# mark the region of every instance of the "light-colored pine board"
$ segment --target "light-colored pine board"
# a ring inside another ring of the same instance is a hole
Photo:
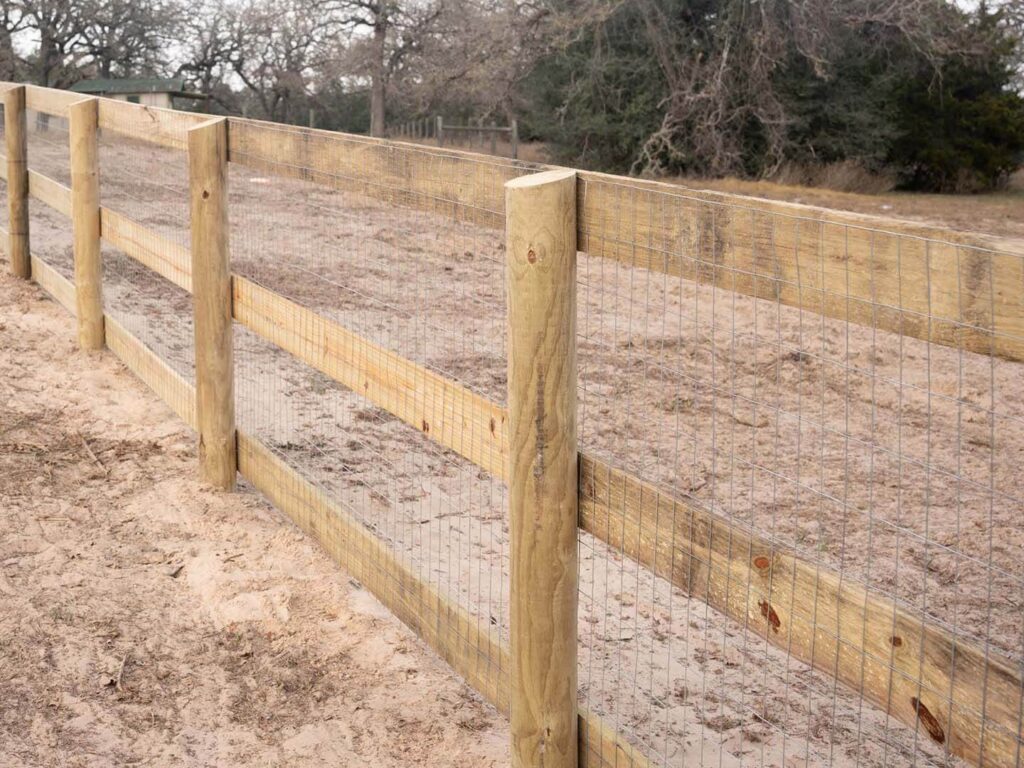
[[[36,171],[29,169],[28,174],[28,181],[29,195],[39,200],[56,211],[70,218],[72,214],[71,188]]]
[[[76,301],[74,284],[39,257],[32,255],[31,259],[32,279],[71,314],[76,315]]]
[[[506,411],[459,385],[351,332],[318,314],[236,274],[234,278],[234,317],[242,325],[342,384],[431,438],[500,478],[505,476],[508,440]]]
[[[101,238],[110,244],[184,290],[191,293],[192,289],[191,268],[191,255],[189,249],[177,244],[139,223],[109,208],[101,207],[100,214]]]
[[[578,189],[578,237],[580,250],[596,256],[778,302],[836,319],[1007,359],[1024,360],[1024,255],[999,252],[982,236],[914,223],[581,171]],[[362,194],[391,204],[423,210],[493,228],[504,227],[502,185],[513,177],[547,168],[461,152],[231,118],[230,160],[254,169]]]
[[[992,249],[982,238],[938,228],[804,206],[680,189],[672,185],[582,172],[579,185],[580,249],[590,254],[798,308],[839,320],[984,354],[1024,361],[1024,254],[1011,254]]]
[[[195,394],[194,387],[183,377],[166,364],[160,357],[126,329],[108,313],[105,317],[106,341],[110,350],[191,428],[196,429]]]
[[[282,177],[297,179],[359,194],[394,205],[437,213],[452,219],[497,229],[504,228],[504,183],[538,166],[473,155],[469,153],[291,126],[286,126],[237,118],[230,118],[230,162]]]
[[[770,543],[715,514],[680,500],[583,454],[580,475],[580,526],[651,570],[796,658],[831,676],[910,727],[918,726],[917,700],[939,725],[940,734],[921,727],[921,736],[944,744],[952,753],[975,763],[984,753],[983,765],[999,768],[1015,767],[1024,735],[1020,723],[1022,680],[1019,668],[991,653],[957,640],[941,627],[926,625],[887,599]]]
[[[209,116],[205,115],[152,107],[104,98],[99,100],[99,125],[102,130],[108,130],[130,138],[174,149],[183,150],[187,149],[187,130],[210,120]]]
[[[28,109],[56,116],[67,117],[70,105],[83,99],[83,95],[65,90],[48,88],[32,85],[26,85],[26,105]]]

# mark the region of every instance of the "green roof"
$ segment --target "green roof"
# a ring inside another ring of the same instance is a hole
[[[163,79],[159,78],[99,78],[80,81],[71,86],[70,90],[77,93],[96,94],[126,94],[159,93],[182,94],[185,90],[185,81],[180,78]]]

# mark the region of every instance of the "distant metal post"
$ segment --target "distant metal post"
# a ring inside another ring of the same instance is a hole
[[[436,118],[436,139],[438,147],[444,147],[444,134],[443,117],[439,115]]]

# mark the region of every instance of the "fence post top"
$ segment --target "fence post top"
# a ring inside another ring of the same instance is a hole
[[[548,184],[556,183],[568,180],[576,180],[577,172],[573,169],[556,169],[523,176],[511,180],[505,183],[505,190],[523,189],[542,186]]]
[[[214,127],[220,124],[227,124],[228,120],[228,116],[215,116],[196,125],[191,126],[187,128],[186,133],[189,134]]]

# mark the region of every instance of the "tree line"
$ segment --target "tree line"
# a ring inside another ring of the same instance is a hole
[[[525,137],[545,141],[555,160],[584,167],[631,173],[817,179],[832,168],[863,174],[909,188],[942,191],[975,191],[999,187],[1024,161],[1024,0],[983,1],[971,9],[951,0],[198,0],[0,0],[0,77],[65,88],[86,77],[177,76],[211,97],[205,108],[292,123],[305,122],[312,108],[320,127],[385,136],[388,125],[427,114],[518,121]]]

